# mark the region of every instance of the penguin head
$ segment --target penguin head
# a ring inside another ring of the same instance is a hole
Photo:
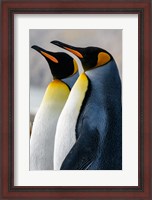
[[[72,57],[65,53],[61,52],[51,52],[44,49],[35,45],[34,46],[30,47],[36,50],[46,59],[48,63],[52,74],[54,79],[62,79],[67,78],[73,75],[78,71],[78,67],[77,63]]]
[[[56,45],[69,51],[75,55],[81,60],[84,71],[90,70],[95,68],[103,66],[112,60],[113,58],[111,54],[105,50],[97,47],[85,47],[87,48],[76,47],[63,43],[59,41],[52,41],[51,43],[55,44]]]

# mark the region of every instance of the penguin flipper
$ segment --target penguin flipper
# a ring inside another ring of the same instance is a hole
[[[90,130],[85,129],[78,139],[75,144],[72,148],[69,153],[66,157],[62,164],[60,169],[63,170],[87,170],[89,166],[93,163],[96,158],[97,153],[98,149],[99,137],[99,133],[97,129],[92,130],[92,132],[90,132]],[[89,130],[89,135],[88,133]]]

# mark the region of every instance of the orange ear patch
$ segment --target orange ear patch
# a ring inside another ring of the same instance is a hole
[[[111,57],[110,59],[110,55],[104,52],[100,52],[98,55],[98,59],[96,67],[97,66],[103,65],[110,61]]]
[[[42,55],[43,55],[47,58],[56,63],[58,63],[58,60],[53,56],[52,56],[49,54],[45,52],[41,51]]]
[[[69,51],[80,58],[83,58],[83,55],[79,52],[75,50],[65,47],[65,49]]]

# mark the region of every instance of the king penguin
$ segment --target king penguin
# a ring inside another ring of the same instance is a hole
[[[31,47],[36,50],[46,59],[48,63],[53,76],[53,81],[49,83],[49,84],[46,90],[42,101],[34,120],[33,125],[32,132],[30,140],[30,170],[53,170],[53,160],[54,144],[54,140],[56,129],[57,122],[60,114],[70,93],[70,87],[65,83],[67,77],[69,82],[72,86],[73,82],[72,77],[73,76],[78,73],[78,67],[76,61],[72,57],[65,53],[61,52],[50,52],[43,49],[35,45]],[[60,79],[64,79],[64,83],[62,80]],[[72,80],[72,82],[69,81]]]
[[[103,49],[98,47],[85,47],[87,48],[76,47],[57,41],[52,41],[52,43],[73,53],[80,59],[84,72],[80,75],[72,89],[59,119],[55,140],[54,160],[55,168],[63,170],[122,170],[122,116],[121,93],[121,81],[115,60],[110,53]],[[65,128],[60,129],[64,124]],[[60,135],[63,139],[59,139]],[[63,142],[65,139],[65,145]]]

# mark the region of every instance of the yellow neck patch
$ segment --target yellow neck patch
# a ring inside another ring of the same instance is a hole
[[[73,61],[74,68],[73,75],[72,73],[69,77],[73,76],[76,72],[77,74],[78,69],[78,65],[76,61],[75,60],[74,58]]]
[[[77,80],[72,89],[71,92],[75,90],[80,91],[80,93],[79,96],[80,95],[81,96],[80,94],[82,94],[82,96],[85,94],[86,90],[87,92],[89,82],[87,77],[85,73],[82,73]]]
[[[56,79],[52,81],[48,86],[44,95],[42,103],[44,102],[45,103],[51,103],[53,101],[57,103],[58,102],[62,101],[66,101],[67,98],[70,92],[70,90],[67,85],[63,82],[57,79]]]
[[[110,59],[110,55],[104,52],[100,52],[98,55],[98,59],[96,67],[103,65],[110,61],[111,57]]]
[[[72,75],[74,75],[78,70],[78,66],[76,61],[74,60],[76,59],[73,59],[74,69],[74,71]]]

